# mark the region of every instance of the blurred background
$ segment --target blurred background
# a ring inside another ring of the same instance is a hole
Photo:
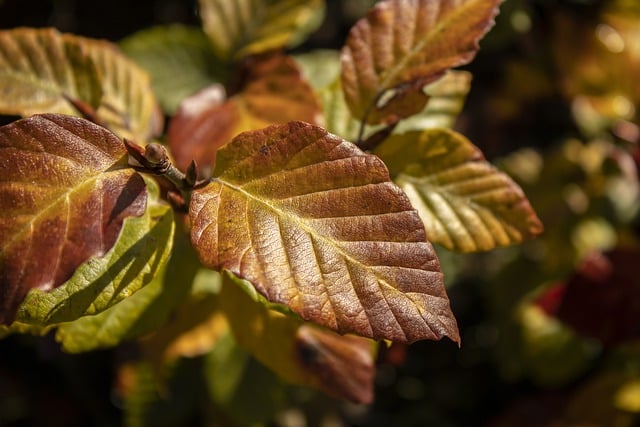
[[[205,381],[196,374],[200,359],[184,361],[180,383],[172,384],[168,402],[159,405],[155,425],[400,426],[461,426],[521,427],[560,426],[640,427],[640,209],[638,170],[640,155],[640,4],[635,0],[505,0],[495,26],[483,40],[477,58],[465,68],[473,74],[472,88],[456,128],[521,185],[545,226],[544,235],[522,245],[474,255],[456,254],[438,248],[452,305],[461,329],[462,348],[448,341],[386,347],[379,356],[375,403],[368,405],[351,405],[303,389],[281,386],[273,375],[252,361],[245,409],[261,415],[222,421],[203,411]],[[123,424],[122,364],[136,349],[123,344],[121,348],[71,356],[61,352],[52,337],[12,336],[0,341],[0,426],[115,426]],[[0,28],[51,26],[81,35],[118,41],[146,27],[177,22],[199,27],[195,1],[163,0],[113,1],[61,0],[0,0]],[[321,27],[296,53],[318,48],[340,49],[352,24],[376,2],[368,0],[327,1],[327,16]]]

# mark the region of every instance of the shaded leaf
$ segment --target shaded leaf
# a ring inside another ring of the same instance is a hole
[[[16,309],[30,289],[50,291],[67,281],[79,265],[91,257],[98,257],[106,253],[118,239],[124,218],[131,216],[139,216],[145,211],[146,191],[143,178],[127,166],[127,155],[122,141],[106,130],[83,119],[66,116],[42,115],[21,120],[0,128],[0,201],[3,207],[0,218],[0,323],[7,323],[13,319]]]
[[[67,103],[61,101],[65,95],[80,103],[88,106],[96,120],[121,136],[128,137],[143,143],[158,134],[162,127],[162,117],[157,107],[147,74],[119,52],[113,43],[60,33],[52,29],[17,29],[0,32],[0,88],[4,91],[10,91],[11,97],[4,97],[12,106],[14,99],[24,106],[19,109],[2,107],[0,100],[0,111],[12,114],[30,115],[36,113],[51,113],[80,114]]]
[[[284,304],[306,319],[342,332],[351,332],[369,337],[411,342],[422,339],[437,339],[447,336],[456,342],[460,339],[444,288],[438,260],[424,233],[422,222],[401,190],[391,182],[384,164],[376,157],[362,152],[353,145],[315,126],[299,121],[258,131],[243,133],[219,151],[213,182],[193,192],[189,215],[193,225],[191,237],[203,264],[214,269],[227,269],[250,282],[270,301]]]
[[[422,91],[423,87],[439,78],[450,68],[465,64],[472,60],[478,48],[479,41],[492,25],[501,0],[396,0],[385,0],[380,2],[352,28],[341,54],[342,66],[342,82],[348,104],[354,115],[370,124],[389,122],[418,113],[425,107],[428,98]]]
[[[194,158],[202,166],[213,166],[217,150],[238,134],[244,131],[258,129],[274,124],[298,120],[314,123],[320,121],[320,107],[310,86],[302,79],[297,65],[290,57],[281,55],[248,58],[239,74],[245,76],[241,91],[226,100],[221,87],[215,86],[202,91],[184,101],[170,124],[168,135],[169,143],[177,165],[185,169]]]
[[[465,252],[482,251],[516,243],[535,236],[542,231],[542,225],[521,189],[509,177],[492,166],[482,155],[481,151],[460,134],[446,129],[434,129],[421,132],[414,131],[399,135],[393,135],[375,151],[386,163],[394,180],[407,194],[423,220],[430,240],[450,249]]]
[[[63,37],[54,29],[35,30],[24,28],[0,31],[0,95],[0,113],[26,116],[43,112],[67,114],[77,114],[76,110],[67,98],[77,99],[95,108],[100,104],[102,93],[101,83],[98,71],[87,51],[87,47],[70,37]]]
[[[120,46],[126,55],[133,59],[152,76],[153,89],[164,111],[169,114],[174,114],[181,101],[201,89],[214,83],[224,81],[226,72],[222,64],[216,61],[208,38],[200,29],[177,24],[166,26],[159,26],[143,30],[128,37],[120,42]]]
[[[306,36],[317,28],[323,19],[325,2],[321,0],[239,0],[232,2],[221,0],[199,0],[199,8],[204,30],[208,35],[217,56],[223,60],[238,59],[252,54],[261,53],[275,49],[294,46],[303,40]]]
[[[375,346],[369,339],[355,336],[342,336],[330,331],[304,322],[300,319],[269,308],[261,302],[257,295],[250,296],[251,291],[256,292],[249,283],[245,283],[227,273],[224,277],[223,287],[220,296],[220,307],[228,318],[235,338],[239,344],[251,352],[254,357],[271,369],[288,382],[317,388],[332,396],[347,399],[357,403],[370,403],[373,399],[373,390]]]

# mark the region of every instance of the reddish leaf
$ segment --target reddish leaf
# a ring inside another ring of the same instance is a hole
[[[274,124],[298,120],[314,123],[318,122],[321,109],[311,87],[302,78],[298,67],[292,58],[280,55],[271,55],[251,58],[246,60],[244,69],[238,70],[238,75],[243,76],[240,91],[225,101],[224,94],[219,86],[206,89],[183,102],[170,125],[168,133],[169,144],[178,166],[184,170],[194,158],[201,165],[210,167],[214,164],[216,151],[238,134],[244,131],[258,129]]]
[[[99,256],[108,251],[118,238],[124,218],[143,214],[146,203],[146,191],[144,182],[140,176],[127,166],[127,155],[121,140],[106,130],[83,119],[56,115],[41,115],[21,120],[0,128],[0,261],[0,323],[10,323],[18,306],[31,288],[50,290],[65,282],[79,265],[92,256]]]
[[[351,332],[373,338],[411,342],[423,339],[439,339],[446,335],[457,342],[459,338],[456,323],[449,306],[437,257],[427,240],[421,220],[402,191],[391,182],[386,168],[377,156],[365,154],[354,145],[318,127],[299,121],[258,131],[243,133],[220,150],[213,182],[193,192],[191,204],[192,241],[205,265],[215,269],[227,269],[250,282],[271,301],[285,304],[304,318],[342,332]]]
[[[450,68],[465,64],[472,60],[478,49],[479,41],[492,25],[501,0],[385,0],[378,3],[372,11],[352,28],[341,56],[342,64],[342,80],[347,102],[354,115],[370,124],[394,121],[417,113],[423,109],[428,99],[421,88],[439,78]]]
[[[639,271],[640,251],[636,249],[617,249],[608,253],[594,253],[586,257],[566,285],[563,297],[556,311],[557,316],[581,334],[600,340],[606,345],[614,345],[640,338],[640,324],[637,317],[640,312],[640,284]]]

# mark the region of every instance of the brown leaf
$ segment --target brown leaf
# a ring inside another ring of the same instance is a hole
[[[40,115],[17,121],[0,129],[0,257],[0,323],[10,323],[18,306],[31,288],[50,290],[65,282],[79,265],[90,257],[105,254],[117,240],[124,218],[143,214],[146,204],[146,187],[141,177],[127,166],[127,157],[122,141],[108,131],[83,119],[56,115]]]
[[[343,86],[347,102],[354,115],[370,124],[387,123],[415,114],[423,109],[428,99],[422,91],[423,87],[439,78],[450,68],[466,64],[472,60],[478,49],[478,42],[493,24],[500,0],[387,0],[377,3],[367,16],[353,27],[341,54]]]
[[[271,124],[285,123],[294,120],[318,123],[321,109],[310,85],[303,80],[299,69],[294,60],[287,56],[277,54],[248,58],[236,74],[240,76],[240,90],[225,101],[220,88],[209,88],[184,101],[170,124],[168,135],[169,143],[178,167],[185,169],[194,158],[203,167],[214,165],[216,151],[238,134],[244,131],[263,128]]]
[[[190,208],[192,226],[192,241],[205,265],[215,269],[227,269],[250,282],[271,301],[285,304],[304,318],[341,332],[351,332],[373,338],[412,342],[423,339],[439,339],[446,335],[457,342],[459,338],[456,323],[449,306],[437,257],[427,240],[421,220],[402,191],[390,181],[387,169],[377,157],[363,153],[354,145],[318,127],[300,121],[241,134],[219,151],[214,180],[207,186],[194,191]]]

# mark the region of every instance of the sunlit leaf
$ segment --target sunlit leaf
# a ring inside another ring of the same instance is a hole
[[[227,269],[248,280],[270,301],[284,304],[306,319],[342,332],[351,332],[369,337],[411,342],[422,339],[437,339],[447,336],[457,342],[459,338],[456,323],[449,306],[437,258],[426,238],[421,220],[401,190],[391,182],[386,167],[377,157],[365,154],[353,145],[315,126],[298,121],[257,131],[243,133],[219,151],[213,182],[193,192],[189,215],[193,225],[191,237],[203,263],[214,269]]]
[[[203,23],[204,30],[209,37],[216,53],[221,59],[237,59],[251,54],[262,53],[269,50],[293,46],[301,42],[306,36],[317,28],[324,16],[324,0],[237,0],[232,2],[225,0],[199,0],[200,13]]]
[[[389,122],[418,113],[425,107],[428,98],[422,91],[423,87],[439,78],[450,68],[465,64],[472,60],[478,49],[478,42],[493,24],[500,0],[385,0],[376,4],[369,14],[353,27],[342,51],[342,80],[347,102],[354,115],[371,124]]]
[[[121,140],[106,130],[83,119],[56,115],[42,115],[20,120],[0,128],[0,202],[3,208],[0,215],[0,323],[9,323],[28,291],[35,288],[48,292],[67,281],[78,266],[89,258],[104,255],[118,239],[124,218],[131,216],[140,216],[144,211],[146,203],[146,188],[142,177],[127,166],[127,153]]]
[[[26,116],[43,112],[67,114],[77,114],[76,110],[67,98],[77,99],[95,108],[99,105],[102,95],[100,78],[94,63],[87,53],[87,47],[77,43],[75,39],[61,36],[58,32],[52,29],[36,30],[21,28],[21,29],[0,31],[0,106],[0,113]]]
[[[89,107],[96,120],[121,136],[132,138],[141,142],[149,140],[161,130],[162,122],[150,84],[149,76],[132,62],[119,53],[116,46],[108,42],[96,40],[60,33],[52,29],[20,29],[0,31],[0,90],[3,95],[0,105],[0,112],[25,116],[37,113],[59,113],[81,115],[69,101],[76,101]]]
[[[422,132],[415,131],[400,135],[393,135],[375,151],[386,163],[394,180],[406,193],[423,220],[430,240],[451,249],[464,252],[482,251],[516,243],[537,235],[542,231],[542,226],[522,190],[505,174],[495,168],[483,158],[481,151],[461,135],[453,131],[442,129],[435,129]]]
[[[200,166],[213,166],[217,149],[228,142],[235,136],[244,131],[263,128],[271,124],[284,123],[295,120],[317,123],[320,119],[320,107],[310,86],[302,79],[296,63],[289,57],[280,55],[250,58],[245,64],[245,68],[237,73],[246,76],[241,91],[226,100],[220,87],[216,86],[206,89],[184,101],[170,125],[168,133],[169,144],[178,166],[185,169],[194,158]]]
[[[165,112],[173,115],[181,101],[201,89],[214,83],[225,81],[225,71],[222,65],[216,61],[212,48],[206,35],[199,29],[177,24],[167,26],[159,26],[143,30],[132,35],[121,41],[120,45],[125,54],[133,59],[152,76],[152,82],[155,93]]]
[[[225,274],[222,290],[220,294],[220,307],[227,316],[237,342],[252,353],[251,354],[289,383],[311,386],[319,389],[330,395],[351,400],[357,403],[370,403],[373,398],[373,390],[375,347],[369,339],[355,336],[342,336],[326,329],[322,329],[304,322],[300,319],[269,308],[255,295],[253,299],[245,290],[256,292],[249,283]]]

